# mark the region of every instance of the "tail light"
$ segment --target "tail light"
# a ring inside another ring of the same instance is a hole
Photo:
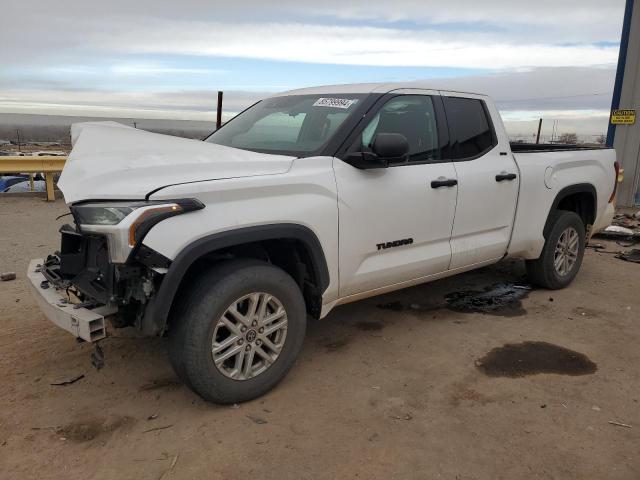
[[[618,179],[620,171],[620,165],[617,160],[614,163],[615,174],[614,181],[614,187],[608,203],[612,203],[614,200],[616,195],[618,183]]]

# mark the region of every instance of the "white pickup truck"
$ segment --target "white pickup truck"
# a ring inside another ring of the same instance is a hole
[[[59,182],[76,224],[63,226],[60,252],[31,262],[27,272],[41,308],[51,320],[80,339],[94,342],[106,336],[105,318],[115,327],[131,326],[148,335],[167,335],[171,361],[179,377],[203,398],[218,403],[240,402],[255,398],[273,388],[291,368],[302,347],[308,317],[320,319],[338,305],[485,266],[510,256],[525,259],[531,283],[550,289],[566,287],[578,273],[589,236],[612,220],[617,173],[614,150],[560,145],[510,145],[499,114],[491,99],[483,95],[434,89],[418,84],[364,84],[312,88],[283,93],[254,104],[203,141],[159,135],[108,122],[73,125],[73,148]]]

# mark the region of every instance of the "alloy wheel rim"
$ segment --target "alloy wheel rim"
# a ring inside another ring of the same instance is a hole
[[[556,246],[554,254],[554,266],[556,273],[560,276],[566,276],[571,272],[578,259],[579,247],[579,236],[577,231],[574,227],[569,227],[561,233]]]
[[[280,355],[286,339],[288,323],[287,313],[282,304],[275,296],[262,292],[254,292],[239,298],[229,305],[223,314],[217,321],[213,331],[211,348],[212,358],[215,366],[223,375],[234,380],[248,380],[259,375],[272,366]]]

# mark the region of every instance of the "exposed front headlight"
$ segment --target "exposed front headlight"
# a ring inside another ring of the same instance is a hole
[[[116,225],[138,208],[146,204],[141,202],[124,205],[121,203],[94,203],[82,204],[71,208],[74,215],[76,222],[81,225]]]
[[[201,209],[205,206],[197,199],[181,199],[177,200],[121,202],[93,202],[80,204],[72,206],[71,210],[75,220],[81,231],[91,233],[102,234],[107,237],[110,259],[115,263],[124,263],[133,249],[144,237],[153,226],[164,219],[187,212]]]

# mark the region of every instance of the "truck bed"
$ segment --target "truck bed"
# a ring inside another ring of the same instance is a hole
[[[511,242],[509,248],[509,255],[529,259],[538,258],[545,242],[543,234],[548,212],[551,211],[554,200],[564,189],[585,186],[593,191],[595,203],[595,216],[591,231],[597,231],[606,227],[613,217],[613,205],[609,200],[615,184],[615,172],[614,163],[616,159],[615,151],[611,148],[583,147],[574,145],[542,144],[514,144],[521,148],[512,150],[520,175],[520,186],[518,203]]]

